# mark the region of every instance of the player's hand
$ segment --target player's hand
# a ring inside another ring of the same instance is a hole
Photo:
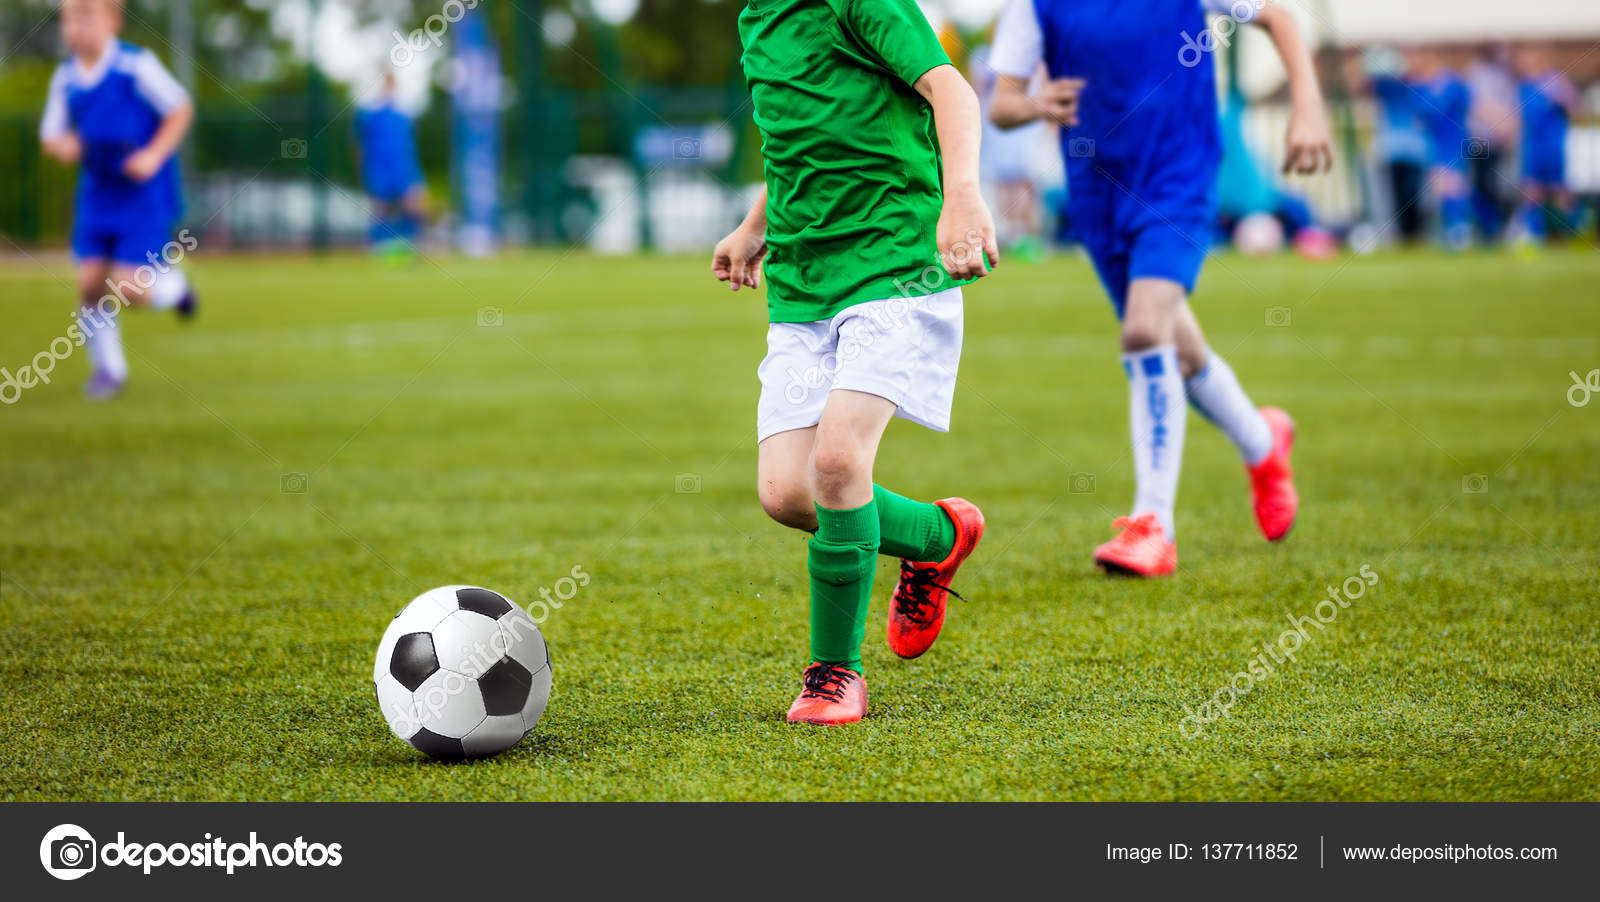
[[[946,195],[936,231],[936,239],[942,262],[949,273],[959,279],[983,277],[1000,261],[994,223],[991,214],[976,187]]]
[[[46,153],[65,165],[74,165],[81,161],[83,153],[82,142],[74,132],[67,132],[46,142],[45,147]]]
[[[712,271],[717,280],[729,282],[731,290],[736,291],[741,287],[758,288],[760,284],[761,269],[768,250],[764,233],[757,232],[742,225],[716,244],[713,254]]]
[[[1318,105],[1313,107],[1297,107],[1291,111],[1286,142],[1286,150],[1282,172],[1307,174],[1329,171],[1332,167],[1333,159],[1330,134],[1322,108]]]
[[[1078,125],[1078,98],[1086,83],[1084,79],[1076,78],[1061,78],[1047,82],[1036,96],[1036,100],[1043,117],[1064,127],[1072,127]]]
[[[146,182],[155,176],[166,162],[165,156],[145,148],[132,154],[123,162],[123,173],[137,182]]]

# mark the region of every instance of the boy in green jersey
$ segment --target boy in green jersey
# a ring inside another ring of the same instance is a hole
[[[770,323],[758,411],[758,489],[763,508],[778,523],[814,534],[807,549],[811,591],[811,662],[788,720],[824,724],[857,722],[868,709],[860,652],[878,553],[902,559],[886,632],[891,649],[907,659],[924,653],[942,628],[951,579],[982,537],[983,518],[977,507],[959,497],[928,504],[904,498],[873,484],[873,463],[882,434],[894,415],[947,432],[962,338],[962,286],[986,274],[998,257],[992,220],[978,189],[979,104],[971,88],[950,62],[914,0],[748,0],[739,20],[745,70],[765,158],[765,188],[742,224],[716,246],[712,272],[734,290],[758,287],[765,270]]]

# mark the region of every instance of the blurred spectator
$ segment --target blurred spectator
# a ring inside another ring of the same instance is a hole
[[[1465,75],[1472,99],[1468,122],[1471,137],[1481,142],[1481,154],[1467,157],[1473,214],[1480,235],[1488,240],[1501,235],[1516,204],[1515,191],[1516,182],[1508,167],[1517,146],[1519,120],[1517,79],[1512,71],[1510,50],[1506,44],[1487,44],[1481,47]]]
[[[1374,148],[1388,188],[1394,221],[1403,240],[1410,242],[1420,238],[1423,230],[1422,185],[1428,150],[1427,137],[1417,108],[1419,100],[1405,80],[1406,64],[1402,53],[1389,48],[1375,47],[1367,50],[1362,58],[1378,107]]]
[[[1548,223],[1553,219],[1562,232],[1573,226],[1573,196],[1567,184],[1566,163],[1566,146],[1569,121],[1578,108],[1578,93],[1566,75],[1551,64],[1548,54],[1535,45],[1521,50],[1518,60],[1521,78],[1519,97],[1522,116],[1521,169],[1524,198],[1523,218],[1526,237],[1534,244],[1544,241],[1549,233]]]
[[[1439,51],[1429,48],[1413,50],[1410,86],[1420,100],[1418,108],[1428,139],[1428,186],[1437,210],[1439,228],[1445,247],[1455,250],[1464,249],[1471,242],[1471,211],[1467,160],[1485,155],[1485,142],[1469,134],[1466,126],[1472,101],[1469,87],[1460,75],[1446,66]]]

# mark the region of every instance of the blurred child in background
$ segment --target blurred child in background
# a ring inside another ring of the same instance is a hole
[[[92,400],[107,400],[121,393],[129,373],[120,337],[120,308],[131,305],[174,310],[185,319],[195,314],[196,300],[175,260],[194,247],[192,238],[179,245],[172,240],[182,209],[181,182],[175,154],[195,118],[190,98],[151,51],[118,41],[123,22],[123,0],[63,0],[60,16],[62,38],[68,53],[53,75],[39,132],[44,151],[64,164],[80,166],[71,245],[77,268],[78,328],[91,360],[92,374],[85,391]]]
[[[398,104],[395,75],[385,71],[381,91],[374,99],[360,108],[356,118],[356,144],[363,185],[372,202],[372,220],[370,236],[374,251],[390,259],[404,260],[412,256],[426,215],[427,197],[415,140],[413,120]]]
[[[1524,200],[1522,216],[1528,246],[1534,246],[1547,240],[1549,220],[1554,217],[1563,230],[1569,227],[1574,198],[1566,182],[1566,144],[1569,122],[1578,105],[1578,93],[1565,74],[1552,66],[1547,53],[1538,47],[1528,47],[1519,54],[1518,67],[1521,80],[1518,93],[1522,116],[1521,171]]]
[[[1472,221],[1468,159],[1486,153],[1487,146],[1483,139],[1470,136],[1467,129],[1472,99],[1469,87],[1459,74],[1447,67],[1436,50],[1423,49],[1414,52],[1412,89],[1420,100],[1417,108],[1428,137],[1429,157],[1428,186],[1437,205],[1440,230],[1445,247],[1452,250],[1464,249],[1471,243]]]
[[[1394,218],[1402,240],[1413,243],[1422,237],[1424,228],[1422,197],[1425,167],[1428,156],[1428,139],[1418,109],[1420,101],[1406,79],[1407,61],[1403,53],[1388,47],[1372,47],[1363,54],[1363,63],[1378,105],[1374,147],[1384,174]]]

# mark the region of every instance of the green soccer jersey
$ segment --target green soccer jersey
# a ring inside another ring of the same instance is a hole
[[[943,269],[934,235],[942,204],[940,152],[931,109],[911,85],[927,71],[950,61],[914,0],[749,0],[739,19],[743,68],[754,103],[754,118],[762,136],[767,188],[768,302],[771,322],[811,322],[826,319],[856,303],[895,297],[924,295],[962,284]]]

